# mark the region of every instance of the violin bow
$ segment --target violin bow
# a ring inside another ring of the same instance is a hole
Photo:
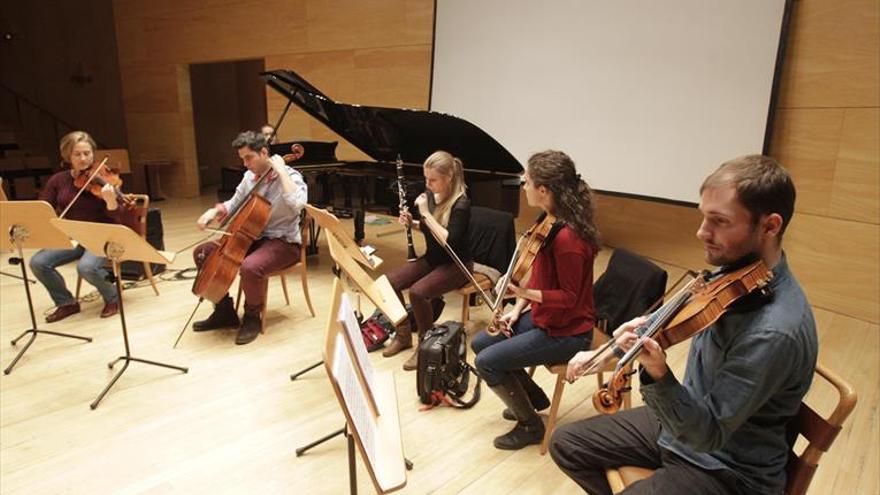
[[[100,171],[105,165],[109,158],[107,154],[95,169],[89,177],[85,183],[78,191],[74,198],[70,202],[58,218],[64,218],[64,217],[71,207],[74,204],[84,191],[86,187],[90,184],[92,180]]]

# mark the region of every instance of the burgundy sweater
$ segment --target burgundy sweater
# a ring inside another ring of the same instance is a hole
[[[97,197],[88,191],[84,191],[66,214],[65,219],[102,223],[119,223],[131,227],[136,226],[136,221],[131,213],[121,206],[112,211],[108,210],[103,199]],[[59,215],[76,196],[78,189],[74,185],[74,180],[69,170],[65,169],[51,176],[39,195],[39,199],[48,202]]]
[[[534,325],[543,329],[551,336],[568,336],[582,334],[592,329],[595,321],[595,309],[593,295],[593,264],[596,252],[592,245],[583,239],[567,225],[561,228],[549,246],[544,246],[539,252],[533,264],[527,288],[541,290],[543,303],[532,302],[531,306]]]

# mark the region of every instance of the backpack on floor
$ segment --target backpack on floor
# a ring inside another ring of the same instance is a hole
[[[432,406],[442,403],[459,408],[470,408],[479,401],[481,380],[474,369],[467,363],[467,336],[461,323],[454,321],[447,321],[434,327],[426,333],[419,346],[418,353],[417,382],[417,392],[422,403]],[[467,392],[471,373],[478,377],[471,400],[467,401],[463,398]]]

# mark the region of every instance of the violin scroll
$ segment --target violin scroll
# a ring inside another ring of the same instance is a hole
[[[629,391],[629,387],[627,387],[627,381],[630,375],[635,372],[631,371],[628,372],[623,369],[619,369],[605,385],[594,393],[592,400],[596,410],[604,414],[612,414],[617,412],[623,404],[623,393]]]

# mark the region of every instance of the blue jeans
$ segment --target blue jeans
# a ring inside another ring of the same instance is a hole
[[[521,315],[513,327],[513,337],[507,338],[502,334],[491,336],[485,332],[479,333],[473,340],[471,346],[476,354],[475,366],[485,382],[491,387],[502,383],[506,377],[521,373],[523,368],[541,365],[567,363],[577,352],[588,349],[592,338],[592,331],[577,335],[557,337],[549,336],[546,331],[534,325],[530,311]]]
[[[108,282],[106,278],[109,273],[105,266],[106,258],[97,256],[87,251],[81,245],[71,249],[44,249],[39,251],[31,257],[29,265],[33,274],[45,287],[56,306],[59,306],[76,302],[75,298],[67,288],[64,279],[56,268],[78,259],[77,271],[81,277],[97,288],[105,303],[111,303],[117,301],[117,294],[114,284]]]

